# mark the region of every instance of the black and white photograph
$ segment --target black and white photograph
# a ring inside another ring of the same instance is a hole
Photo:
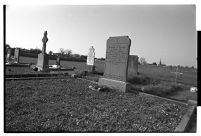
[[[197,124],[197,58],[197,38],[198,32],[196,28],[196,4],[148,4],[140,5],[136,4],[126,5],[51,5],[20,5],[4,4],[4,28],[5,32],[4,51],[3,57],[4,63],[4,133],[187,133],[197,133],[198,129]]]

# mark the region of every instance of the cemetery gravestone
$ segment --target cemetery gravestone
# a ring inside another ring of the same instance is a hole
[[[87,58],[87,65],[90,72],[94,72],[95,68],[94,64],[95,54],[95,50],[92,45],[89,49],[88,55]]]
[[[123,92],[127,92],[130,88],[131,87],[129,83],[127,83],[127,79],[128,65],[129,56],[131,41],[129,37],[127,36],[119,36],[117,37],[110,37],[107,41],[106,57],[105,64],[105,69],[103,77],[104,78],[100,78],[98,84],[102,86],[107,86],[116,90]]]
[[[179,70],[179,66],[177,66],[176,71],[177,72],[170,72],[175,74],[175,82],[177,85],[178,75],[180,75],[184,73],[180,73]]]
[[[56,65],[60,65],[60,57],[57,57],[56,61]]]
[[[43,46],[42,53],[38,54],[38,62],[37,63],[38,71],[48,71],[49,69],[48,55],[46,53],[46,44],[48,40],[47,35],[47,31],[45,31],[44,34],[42,41],[43,42]]]
[[[16,48],[14,54],[14,63],[19,63],[19,55],[20,49],[18,48]]]
[[[6,63],[10,63],[11,59],[11,48],[9,48],[7,52],[6,59]]]
[[[128,68],[128,80],[131,79],[137,75],[138,71],[138,59],[139,57],[135,55],[130,55],[129,57],[129,61],[128,65],[129,63]]]

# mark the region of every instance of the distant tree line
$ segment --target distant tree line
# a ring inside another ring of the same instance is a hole
[[[49,59],[53,59],[54,60],[58,58],[56,57],[60,57],[60,60],[72,61],[85,62],[86,62],[87,58],[87,56],[78,54],[72,54],[72,50],[65,50],[62,48],[60,48],[58,53],[53,53],[53,51],[49,51],[48,55]],[[37,48],[34,49],[30,48],[32,49],[19,48],[20,50],[20,54],[18,55],[22,56],[27,57],[37,58],[39,53],[43,53],[41,52],[43,51]],[[12,48],[9,44],[6,44],[6,48],[4,53],[5,57],[8,51],[8,49],[11,49],[11,54],[13,57],[15,49],[16,48]]]
[[[68,49],[64,50],[66,49],[60,48],[58,52],[57,53],[53,53],[53,51],[49,51],[48,53],[49,59],[55,60],[56,59],[58,58],[56,57],[60,57],[60,60],[72,61],[85,62],[86,62],[87,58],[87,56],[86,55],[74,54],[73,55],[72,50]],[[19,48],[20,50],[20,56],[29,57],[37,58],[39,53],[40,53],[43,51],[38,48],[33,49],[31,48],[32,49]],[[138,63],[140,65],[153,65],[157,66],[157,64],[156,62],[150,63],[148,63],[144,57],[140,57],[142,58],[139,58]],[[8,44],[6,44],[6,46],[4,54],[6,56],[8,49],[11,49],[11,55],[14,55],[15,48],[13,48]],[[189,68],[194,69],[193,65],[192,67],[184,66],[186,67],[178,65],[179,68]],[[162,64],[160,60],[158,66],[166,66],[166,64]],[[99,60],[103,60],[104,62],[105,58],[97,58]],[[176,66],[171,66],[170,64],[170,67],[178,67]]]

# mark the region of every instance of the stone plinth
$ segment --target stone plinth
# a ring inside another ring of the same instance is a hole
[[[37,65],[38,71],[49,71],[49,67],[48,56],[49,55],[41,53],[39,54],[38,55],[38,60]]]
[[[87,65],[87,70],[92,73],[94,73],[95,69],[95,66],[93,65]]]
[[[99,83],[97,84],[101,85],[106,86],[110,88],[114,89],[121,92],[128,92],[129,90],[130,88],[131,90],[131,85],[129,83],[117,80],[115,80],[107,78],[100,78],[99,81]]]

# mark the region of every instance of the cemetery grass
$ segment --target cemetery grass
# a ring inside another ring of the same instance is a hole
[[[178,100],[180,100],[186,102],[190,99],[195,100],[197,100],[197,93],[190,93],[189,91],[191,86],[197,86],[197,71],[194,69],[183,69],[179,70],[184,74],[178,76],[178,85],[174,84],[175,79],[175,75],[171,72],[175,71],[174,67],[171,71],[169,67],[160,67],[148,65],[139,65],[138,69],[140,74],[140,75],[130,81],[134,84],[134,85],[140,88],[144,87],[147,94],[148,93],[149,93],[167,98],[172,97]],[[87,69],[86,67],[86,63],[84,62],[62,61],[61,60],[61,65],[67,68],[76,67],[76,71],[82,71]],[[10,68],[6,68],[5,73],[8,74],[24,74],[35,73],[29,68],[21,68],[14,67]],[[20,62],[23,63],[36,63],[38,58],[21,57],[20,58]],[[104,67],[104,65],[103,61],[98,61],[96,62],[95,63],[96,69],[99,73],[99,71],[103,71]],[[86,77],[87,79],[97,81],[100,76],[101,75],[93,75],[93,77],[90,76]],[[49,60],[49,65],[55,64],[56,60]],[[72,70],[72,72],[68,71],[71,73],[75,73]]]
[[[147,65],[139,65],[138,69],[141,76],[142,75],[148,77],[152,79],[168,82],[175,82],[175,74],[173,73],[171,73],[176,71],[176,68],[173,68],[171,71],[170,67],[162,67]],[[183,84],[190,86],[194,86],[197,87],[197,70],[193,69],[186,69],[182,68],[178,71],[182,73],[183,74],[179,75],[178,76],[177,82]]]
[[[138,70],[140,74],[140,75],[144,75],[149,78],[163,81],[170,82],[174,82],[175,80],[175,74],[171,73],[171,72],[175,72],[176,68],[173,68],[171,71],[169,67],[162,67],[147,65],[138,65]],[[178,76],[178,83],[185,84],[191,86],[197,86],[197,70],[193,69],[182,69],[178,72],[182,72],[183,74]],[[72,68],[73,66],[76,67],[77,70],[85,70],[87,69],[86,64],[86,62],[82,62],[66,61],[61,61],[61,65],[66,68]],[[21,63],[37,63],[37,58],[21,57],[19,59]],[[104,61],[97,61],[95,62],[96,70],[99,72],[103,72],[104,66]],[[49,60],[49,64],[52,65],[56,63],[56,60]]]
[[[65,79],[27,80],[16,80],[6,81],[5,88],[5,131],[8,132],[173,132],[187,110],[187,107],[167,101],[144,96],[143,94],[137,95],[131,93],[111,92],[98,92],[89,89],[89,85],[95,85],[87,81],[80,80],[80,79],[67,78]]]
[[[131,81],[129,81],[132,85],[133,83],[133,88],[135,88],[137,90],[142,91],[142,92],[151,94],[163,97],[168,98],[174,99],[183,102],[188,102],[188,100],[193,100],[197,101],[197,92],[194,93],[190,92],[190,86],[185,84],[170,82],[158,79],[151,78],[147,76],[143,75],[139,75],[135,77],[129,80]]]

